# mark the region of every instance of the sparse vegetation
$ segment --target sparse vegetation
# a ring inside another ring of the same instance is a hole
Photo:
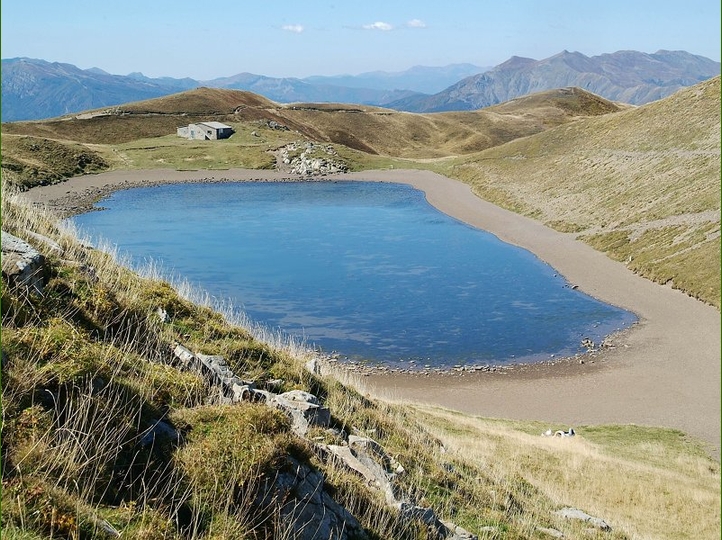
[[[574,231],[583,240],[616,259],[627,262],[634,271],[657,282],[670,283],[694,297],[720,308],[720,81],[719,77],[681,91],[667,99],[610,115],[584,119],[548,130],[535,136],[516,140],[471,156],[447,162],[445,174],[469,183],[480,197],[543,222],[564,232]]]
[[[227,91],[195,90],[190,103],[178,96],[136,104],[92,118],[3,125],[2,228],[33,243],[29,230],[49,237],[61,246],[63,255],[48,253],[50,278],[41,297],[2,281],[2,536],[15,539],[128,537],[150,539],[293,538],[293,532],[276,504],[261,496],[273,477],[295,462],[323,473],[325,491],[357,518],[370,538],[432,538],[421,521],[406,521],[358,476],[321,457],[313,441],[337,444],[338,433],[317,430],[304,439],[292,432],[287,417],[256,403],[221,404],[202,377],[173,365],[168,352],[176,340],[201,353],[223,355],[233,371],[260,384],[310,391],[331,410],[333,428],[373,437],[404,467],[398,487],[410,498],[483,538],[545,538],[551,528],[571,538],[716,538],[720,525],[720,464],[708,458],[700,446],[677,431],[629,426],[582,426],[574,440],[538,437],[547,425],[471,417],[445,410],[370,399],[359,380],[313,375],[304,368],[305,350],[273,339],[149,270],[145,278],[125,268],[113,255],[87,247],[52,215],[27,206],[13,190],[107,168],[270,168],[273,150],[300,138],[332,143],[353,171],[371,168],[426,168],[465,180],[483,197],[579,237],[651,279],[669,283],[719,307],[719,78],[655,104],[595,118],[579,118],[604,113],[611,106],[590,98],[570,102],[536,96],[531,113],[522,99],[486,112],[411,115],[375,109],[338,106],[281,107],[251,95]],[[208,144],[175,138],[175,128],[196,119],[230,122],[237,132],[231,139]],[[552,514],[567,505],[580,507],[612,524],[612,532],[593,531]],[[162,421],[182,436],[153,439],[154,427]],[[171,321],[163,325],[156,314],[161,307]],[[288,127],[288,131],[269,128],[270,119]]]
[[[582,435],[571,439],[540,437],[547,425],[536,422],[512,422],[471,417],[451,411],[429,406],[414,406],[415,411],[449,449],[452,455],[461,454],[477,463],[485,463],[489,475],[505,478],[517,475],[527,481],[556,504],[585,505],[594,500],[590,512],[608,517],[614,523],[622,526],[631,538],[713,538],[720,528],[719,489],[719,466],[709,462],[704,453],[680,432],[639,426],[581,426],[578,430]]]
[[[100,172],[110,167],[100,154],[80,144],[68,142],[62,142],[34,137],[17,137],[6,135],[1,139],[2,164],[3,178],[19,186],[24,189],[28,189],[38,185],[43,185],[60,182],[72,176],[83,174]]]

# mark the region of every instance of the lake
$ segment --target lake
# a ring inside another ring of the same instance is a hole
[[[635,315],[599,301],[575,289],[551,267],[526,250],[502,242],[497,238],[440,212],[427,202],[422,192],[401,183],[349,182],[262,182],[178,184],[118,191],[97,204],[106,210],[72,217],[79,229],[94,241],[106,240],[138,265],[151,261],[243,311],[257,324],[303,339],[307,345],[357,361],[397,366],[424,365],[444,368],[456,365],[479,365],[546,360],[553,356],[570,356],[584,351],[581,342],[585,337],[599,343],[609,334],[635,323]]]

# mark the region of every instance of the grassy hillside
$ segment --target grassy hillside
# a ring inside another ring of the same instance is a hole
[[[109,168],[109,164],[100,154],[84,145],[73,142],[64,142],[29,136],[21,136],[3,135],[0,139],[0,153],[2,157],[2,173],[5,180],[23,189],[28,189],[37,185],[44,185],[61,181],[70,177],[84,174],[100,172]]]
[[[398,112],[374,107],[332,104],[304,104],[280,105],[248,92],[203,88],[174,95],[103,110],[38,122],[19,122],[2,124],[3,134],[27,135],[92,144],[112,145],[175,134],[176,128],[194,121],[215,120],[228,123],[241,132],[256,130],[272,121],[288,128],[286,138],[305,138],[319,142],[330,142],[369,153],[400,157],[436,157],[477,151],[566,122],[581,116],[602,114],[619,110],[616,105],[581,90],[571,93],[563,91],[544,92],[534,99],[520,100],[501,108],[470,112],[421,115]]]
[[[179,292],[159,276],[141,277],[121,267],[111,256],[85,246],[50,215],[28,207],[3,183],[2,228],[32,243],[49,258],[48,282],[43,296],[34,296],[2,279],[2,527],[4,539],[123,537],[149,539],[293,538],[292,523],[282,512],[289,500],[263,498],[271,481],[296,466],[320,473],[323,493],[350,511],[370,539],[434,538],[420,519],[406,519],[359,476],[328,459],[320,446],[341,443],[342,433],[373,437],[404,469],[396,479],[404,496],[483,538],[542,539],[558,533],[568,538],[718,538],[720,523],[720,464],[710,460],[700,446],[677,431],[629,426],[579,426],[575,439],[539,438],[548,425],[476,418],[432,407],[413,407],[368,399],[359,381],[309,373],[304,367],[308,352],[251,330],[213,310],[194,291]],[[2,125],[2,177],[21,188],[109,168],[176,168],[273,167],[271,151],[295,140],[334,141],[339,154],[355,169],[392,166],[427,167],[469,182],[480,196],[574,234],[653,279],[669,282],[719,307],[720,107],[718,78],[645,107],[623,109],[576,89],[537,94],[478,112],[413,115],[366,107],[300,104],[284,107],[247,93],[208,89],[63,119]],[[287,417],[257,402],[221,403],[207,380],[175,363],[168,351],[178,342],[199,353],[223,355],[232,370],[265,391],[306,390],[331,410],[331,431],[314,428],[304,438],[293,431]],[[227,121],[237,130],[233,138],[215,143],[175,138],[175,127],[195,119]],[[606,532],[558,516],[553,512],[570,505],[606,520],[613,528]],[[182,436],[144,444],[160,420]],[[58,243],[61,252],[50,249],[29,232],[40,233]],[[160,307],[170,316],[164,324],[156,314]],[[271,119],[289,129],[273,129]]]
[[[206,88],[109,109],[40,122],[3,123],[2,164],[5,179],[25,187],[62,180],[70,175],[120,168],[220,169],[234,167],[265,169],[275,167],[274,151],[294,141],[333,143],[350,170],[393,167],[428,168],[471,184],[479,196],[540,220],[563,232],[570,232],[649,279],[671,285],[715,306],[720,307],[720,120],[720,77],[715,78],[640,108],[622,107],[577,88],[538,93],[479,111],[414,115],[373,107],[326,104],[281,105],[247,92]],[[211,142],[182,140],[174,135],[176,126],[210,118],[231,124],[237,132],[229,140]]]
[[[719,308],[720,300],[720,78],[717,77],[657,102],[605,116],[584,119],[517,140],[447,164],[445,173],[469,183],[481,197],[544,222],[561,231],[576,233],[581,239],[613,258],[626,262],[631,269],[655,281],[668,283]]]
[[[294,501],[292,491],[282,500],[262,497],[273,479],[300,465],[323,475],[323,491],[357,518],[370,539],[420,539],[436,537],[419,519],[402,519],[379,490],[318,452],[319,444],[339,443],[342,431],[373,437],[404,469],[396,476],[400,493],[483,538],[544,539],[552,532],[571,538],[714,538],[720,528],[719,469],[696,444],[676,431],[629,427],[580,427],[578,437],[569,440],[538,437],[546,426],[479,419],[433,408],[417,408],[370,400],[352,386],[305,371],[306,352],[289,344],[262,340],[200,303],[192,303],[159,277],[142,278],[118,265],[111,256],[83,245],[50,215],[29,207],[3,186],[2,226],[33,244],[49,258],[48,280],[43,296],[32,295],[2,279],[2,527],[4,539],[67,538],[216,539],[294,538],[291,521],[281,511]],[[224,405],[205,379],[173,362],[168,352],[179,341],[194,351],[223,355],[234,372],[270,391],[301,389],[314,393],[331,411],[331,431],[313,428],[305,438],[295,434],[285,416],[263,404],[247,401]],[[556,509],[573,505],[610,523],[612,531],[604,531],[555,515]],[[145,442],[160,420],[180,433],[179,439],[158,437],[153,445]],[[27,231],[39,233],[57,243],[59,250],[52,250]],[[156,314],[160,307],[169,315],[165,323]]]

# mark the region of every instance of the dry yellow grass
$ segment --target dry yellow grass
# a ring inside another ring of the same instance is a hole
[[[481,197],[546,223],[562,231],[579,233],[582,239],[614,258],[627,262],[632,270],[659,282],[670,283],[692,295],[719,307],[720,303],[720,77],[681,91],[671,97],[645,106],[595,118],[583,119],[446,164],[446,173],[470,184]]]
[[[92,144],[118,144],[175,133],[176,128],[189,122],[215,120],[238,125],[259,127],[272,120],[289,128],[289,135],[321,142],[329,142],[369,153],[396,157],[429,158],[475,152],[524,136],[530,135],[583,116],[591,116],[619,110],[616,105],[581,90],[572,93],[561,91],[543,92],[531,98],[517,100],[502,107],[478,111],[429,114],[410,114],[374,107],[332,104],[303,104],[281,105],[247,92],[204,88],[156,99],[125,105],[102,111],[92,111],[80,115],[42,121],[7,123],[3,125],[3,133],[34,136]]]
[[[624,426],[577,428],[577,436],[570,438],[542,437],[541,433],[549,427],[541,424],[484,419],[430,406],[412,405],[419,417],[452,453],[482,465],[499,478],[508,478],[519,474],[559,506],[572,506],[605,520],[616,530],[623,530],[633,539],[719,539],[720,521],[720,476],[719,465],[688,444],[680,433],[669,430]]]

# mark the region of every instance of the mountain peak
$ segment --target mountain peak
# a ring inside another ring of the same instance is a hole
[[[109,73],[102,69],[97,67],[92,67],[85,70],[85,71],[89,73],[101,75],[110,75]]]
[[[537,62],[535,59],[517,56],[513,56],[501,64],[500,64],[493,70],[508,70],[519,69]]]

